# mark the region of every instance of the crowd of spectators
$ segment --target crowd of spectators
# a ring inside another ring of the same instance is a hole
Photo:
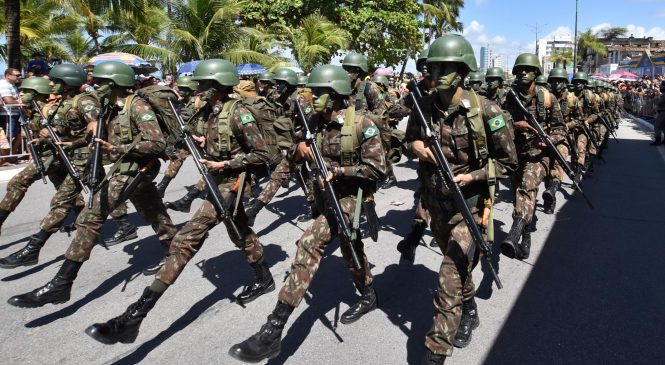
[[[660,84],[665,81],[665,76],[658,74],[655,78],[643,77],[639,80],[633,81],[618,82],[617,86],[621,92],[624,100],[624,108],[632,114],[638,117],[649,120],[655,119],[656,115],[655,100],[661,95],[660,88]]]

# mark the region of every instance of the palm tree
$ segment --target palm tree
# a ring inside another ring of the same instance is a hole
[[[287,46],[301,69],[308,73],[317,65],[328,63],[337,50],[347,48],[351,41],[349,33],[319,14],[313,14],[303,19],[299,27],[293,28],[281,25],[280,30]]]
[[[223,53],[223,57],[235,64],[252,63],[257,63],[261,64],[267,68],[271,68],[277,64],[287,60],[279,55],[277,48],[283,46],[276,34],[268,33],[255,28],[242,27],[243,36],[228,50]]]
[[[550,56],[550,60],[553,62],[555,67],[558,67],[560,64],[565,70],[567,64],[573,61],[573,53],[571,49],[556,49],[551,52]]]
[[[597,54],[604,57],[608,54],[606,46],[598,39],[598,34],[594,32],[590,29],[588,29],[580,34],[577,44],[577,54],[579,58],[586,57],[588,50]],[[588,71],[590,73],[590,63]]]
[[[425,43],[429,44],[430,41],[441,36],[446,33],[453,31],[463,31],[463,24],[458,19],[460,10],[464,5],[464,0],[423,0],[423,12],[424,22],[426,26],[425,31]]]
[[[7,60],[7,65],[17,69],[21,69],[21,44],[20,40],[21,36],[20,31],[20,13],[21,7],[20,0],[3,0],[4,18],[0,20],[0,24],[4,30],[7,44],[4,56]]]

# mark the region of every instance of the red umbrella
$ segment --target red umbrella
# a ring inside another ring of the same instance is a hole
[[[626,80],[635,80],[639,79],[639,76],[631,72],[622,70],[623,71],[618,71],[610,75],[609,78],[611,80],[621,79]]]
[[[392,75],[392,70],[391,70],[387,68],[380,68],[375,71],[374,75],[381,76],[385,76]]]

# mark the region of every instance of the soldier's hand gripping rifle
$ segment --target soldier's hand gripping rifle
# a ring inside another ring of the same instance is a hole
[[[215,208],[219,216],[219,219],[225,222],[237,239],[243,239],[232,217],[227,208],[221,193],[208,167],[199,161],[203,158],[196,143],[187,129],[185,122],[177,111],[171,99],[168,100],[172,112],[177,118],[180,128],[181,136],[192,157],[195,164],[206,184],[209,192],[208,196]],[[239,191],[236,193],[240,194],[243,192]]]
[[[93,140],[90,157],[89,168],[89,183],[91,192],[88,198],[88,207],[92,209],[95,189],[102,179],[101,178],[103,166],[102,156],[103,150],[100,141]],[[111,113],[109,109],[107,98],[102,98],[100,106],[100,111],[96,127],[95,138],[103,140],[105,137],[106,125]]]
[[[428,142],[436,161],[436,172],[439,178],[448,190],[452,191],[455,204],[456,207],[461,214],[470,233],[473,241],[482,252],[487,265],[498,288],[502,289],[502,284],[492,263],[491,252],[489,244],[485,241],[462,192],[456,182],[454,182],[454,174],[440,146],[437,134],[434,133],[432,128],[422,113],[415,94],[413,90],[409,94],[413,103],[413,109],[416,113],[416,117],[425,131],[425,142]],[[417,90],[417,85],[414,85],[414,89]]]
[[[71,161],[64,149],[62,144],[62,141],[51,125],[51,120],[46,118],[39,106],[33,99],[33,107],[40,115],[42,122],[42,126],[46,128],[51,140],[51,145],[55,150],[54,152],[65,167],[68,173],[72,178],[75,184],[86,193],[88,193],[88,189],[83,183],[80,174]]]
[[[596,151],[600,151],[600,147],[597,142],[593,133],[589,128],[584,121],[580,121],[580,124],[584,132],[588,139],[593,145],[596,150]],[[599,154],[598,153],[595,157],[599,158],[601,161],[606,162],[604,158]]]
[[[315,134],[312,133],[300,103],[296,102],[294,104],[296,108],[298,118],[302,124],[305,135],[306,142],[311,150],[317,167],[316,174],[323,183],[325,197],[328,203],[331,207],[337,222],[338,230],[341,237],[341,244],[347,244],[350,252],[353,266],[357,271],[362,269],[361,264],[352,241],[352,234],[336,195],[331,182],[327,181],[328,171],[325,165],[324,161],[317,144]]]
[[[42,156],[36,145],[33,143],[31,143],[32,137],[32,133],[29,126],[29,122],[26,120],[21,107],[19,117],[20,115],[20,123],[25,141],[27,147],[34,163],[37,171],[41,176],[45,185],[47,182],[45,172],[45,167],[42,160]]]
[[[571,181],[575,189],[579,191],[590,208],[594,209],[593,205],[576,181],[574,172],[568,163],[560,153],[552,141],[532,114],[528,112],[515,93],[513,89],[509,89],[509,94],[513,99],[532,128],[536,131],[538,136],[542,143],[546,145],[547,149],[563,169],[566,174]]]

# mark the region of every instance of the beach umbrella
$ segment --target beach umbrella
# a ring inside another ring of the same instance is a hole
[[[157,71],[157,68],[138,56],[132,54],[120,52],[112,52],[95,56],[88,60],[83,66],[85,68],[90,68],[95,66],[104,61],[115,61],[124,63],[132,67],[137,74],[148,74]]]
[[[195,67],[202,61],[196,60],[195,61],[191,61],[183,64],[178,68],[177,73],[180,75],[187,73],[193,73]]]
[[[241,64],[237,66],[237,68],[238,74],[242,76],[253,75],[261,74],[262,73],[266,72],[266,70],[262,65],[258,64]]]

